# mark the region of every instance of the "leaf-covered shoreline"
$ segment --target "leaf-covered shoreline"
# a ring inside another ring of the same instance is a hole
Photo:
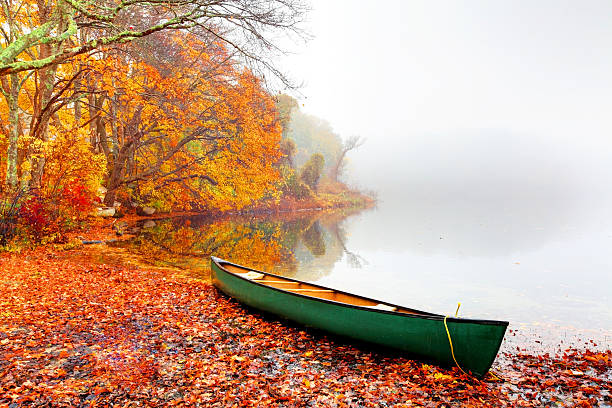
[[[557,356],[504,353],[496,371],[505,381],[479,381],[462,376],[457,369],[447,370],[325,336],[321,333],[308,331],[246,309],[220,293],[207,283],[174,269],[101,264],[92,261],[91,257],[55,252],[47,247],[20,254],[7,254],[0,261],[0,406],[280,406],[363,407],[376,406],[605,406],[611,403],[612,353],[569,350]]]

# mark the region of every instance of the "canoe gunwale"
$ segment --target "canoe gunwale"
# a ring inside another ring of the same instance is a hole
[[[499,326],[508,326],[509,322],[505,321],[462,318],[450,316],[446,316],[418,310],[363,296],[303,281],[250,268],[227,261],[211,255],[211,259],[216,266],[223,271],[228,274],[251,284],[256,285],[288,295],[309,299],[342,307],[352,308],[371,312],[395,315],[410,318],[424,319],[440,321],[444,321],[445,317],[447,322],[462,323],[468,323]],[[377,309],[366,306],[361,306],[307,295],[289,291],[252,280],[239,275],[232,272],[223,267],[223,263],[229,265],[250,271],[262,273],[268,276],[283,279],[308,285],[323,289],[330,289],[338,293],[355,297],[395,307],[409,310],[416,313],[409,313]]]

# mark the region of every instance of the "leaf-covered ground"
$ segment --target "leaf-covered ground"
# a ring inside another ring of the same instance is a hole
[[[457,369],[447,370],[376,351],[302,329],[246,309],[219,293],[207,283],[175,271],[156,268],[97,264],[85,258],[67,258],[64,252],[54,252],[48,248],[20,255],[3,254],[0,263],[0,407],[39,406],[126,406],[208,406],[217,407],[246,406],[395,407],[414,406],[436,407],[455,406],[607,406],[612,405],[612,353],[569,350],[558,356],[515,354],[502,355],[498,373],[504,380],[479,381],[460,375]]]

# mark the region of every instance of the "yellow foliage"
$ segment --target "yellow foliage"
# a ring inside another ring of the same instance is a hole
[[[246,70],[240,71],[227,64],[219,65],[214,63],[218,58],[202,44],[190,38],[176,36],[175,41],[181,45],[190,44],[181,50],[185,59],[194,61],[167,75],[162,75],[159,69],[143,62],[125,61],[116,56],[90,62],[96,69],[96,84],[111,98],[106,101],[116,112],[116,124],[106,121],[106,134],[111,134],[114,126],[134,127],[139,130],[131,175],[138,180],[131,188],[142,204],[154,206],[159,209],[173,209],[182,210],[205,209],[225,210],[243,208],[271,191],[279,177],[275,164],[281,156],[279,148],[281,133],[273,100],[253,74]],[[147,177],[137,177],[144,172]],[[132,135],[125,134],[127,140]]]
[[[57,135],[54,139],[43,143],[42,154],[45,159],[45,170],[41,187],[48,190],[46,194],[51,194],[53,189],[57,190],[60,187],[78,181],[84,185],[90,193],[94,194],[99,186],[106,170],[106,161],[103,154],[96,154],[92,151],[90,146],[80,132],[60,132],[51,125],[50,130]]]
[[[251,226],[225,220],[197,226],[186,225],[177,229],[169,222],[162,222],[132,242],[136,249],[151,259],[163,260],[169,263],[173,263],[191,255],[200,260],[204,259],[207,266],[209,261],[203,254],[207,254],[212,247],[216,256],[248,264],[255,268],[268,270],[280,262],[284,257],[291,256],[291,248],[286,248],[281,244],[280,229],[280,224],[270,225],[266,233]]]

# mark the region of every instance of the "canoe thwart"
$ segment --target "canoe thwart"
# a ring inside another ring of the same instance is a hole
[[[309,292],[328,293],[333,293],[334,291],[335,290],[317,289],[299,289],[287,288],[284,290],[290,291]]]
[[[244,273],[235,273],[235,274],[250,280],[256,280],[263,279],[265,275],[262,273],[251,271]]]
[[[388,311],[397,311],[397,307],[392,306],[380,303],[379,304],[372,306],[365,306],[374,309]]]
[[[254,279],[256,282],[266,284],[274,283],[283,284],[300,284],[300,282],[287,281],[275,280],[256,279]]]

